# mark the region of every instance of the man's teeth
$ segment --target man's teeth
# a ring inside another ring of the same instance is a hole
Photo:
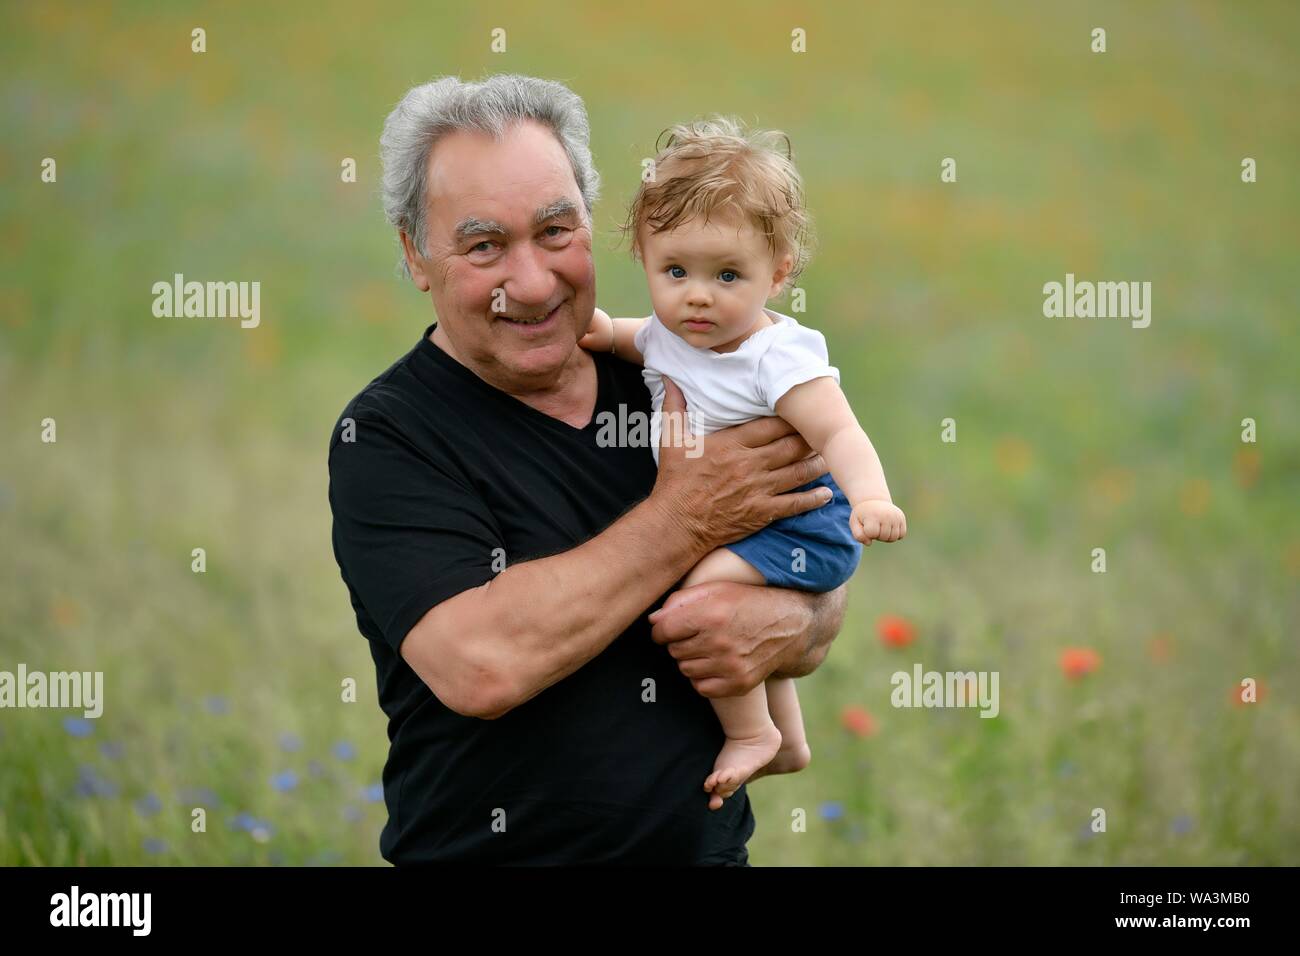
[[[551,313],[547,313],[536,317],[503,317],[508,321],[517,324],[531,325],[540,323],[546,320]]]

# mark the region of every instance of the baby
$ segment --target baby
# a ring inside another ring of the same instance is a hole
[[[634,199],[625,226],[646,273],[653,312],[647,319],[612,319],[598,308],[581,346],[642,364],[653,402],[652,445],[657,462],[665,376],[684,392],[692,434],[699,436],[768,415],[785,418],[826,461],[831,474],[798,490],[828,485],[834,498],[819,509],[776,521],[752,535],[709,554],[691,570],[681,587],[721,580],[824,592],[840,587],[857,568],[863,543],[899,541],[906,533],[905,515],[891,500],[878,456],[840,389],[838,369],[829,365],[824,336],[764,306],[793,282],[808,261],[809,220],[803,204],[801,179],[778,132],[745,132],[735,120],[719,119],[675,126]],[[795,772],[808,764],[809,751],[793,679],[770,679],[742,697],[711,699],[727,739],[704,786],[714,811],[755,773]]]

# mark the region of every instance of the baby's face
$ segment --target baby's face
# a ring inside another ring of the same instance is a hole
[[[758,325],[766,300],[778,294],[790,267],[790,256],[774,257],[764,236],[751,225],[733,218],[714,219],[706,224],[697,219],[656,234],[643,228],[640,244],[654,310],[664,325],[691,345],[701,348],[732,347]]]

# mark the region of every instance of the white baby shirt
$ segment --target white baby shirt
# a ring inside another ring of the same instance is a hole
[[[774,324],[757,331],[730,354],[692,346],[664,326],[655,313],[638,330],[634,342],[644,357],[643,378],[651,392],[653,411],[661,412],[665,390],[662,379],[665,375],[680,387],[685,397],[693,434],[702,435],[761,417],[776,416],[775,403],[795,386],[820,377],[831,376],[839,384],[839,370],[828,364],[828,353],[824,337],[819,331],[799,325],[792,317],[764,309]],[[657,464],[659,451],[660,415],[654,414],[651,425],[651,446]]]

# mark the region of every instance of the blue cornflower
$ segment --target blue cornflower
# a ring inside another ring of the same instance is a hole
[[[124,754],[124,747],[120,742],[112,741],[105,741],[100,744],[99,751],[106,758],[112,760],[117,760]]]
[[[340,740],[333,745],[332,750],[333,755],[339,760],[344,761],[349,761],[355,758],[356,752],[355,747],[348,741],[344,740]]]
[[[81,717],[75,717],[69,716],[64,718],[62,723],[65,730],[69,735],[79,738],[84,738],[89,736],[93,733],[94,727],[94,722],[88,719]]]
[[[78,768],[78,777],[74,791],[80,796],[91,797],[95,796],[112,797],[116,796],[119,788],[116,783],[102,776],[94,766],[82,764]]]

